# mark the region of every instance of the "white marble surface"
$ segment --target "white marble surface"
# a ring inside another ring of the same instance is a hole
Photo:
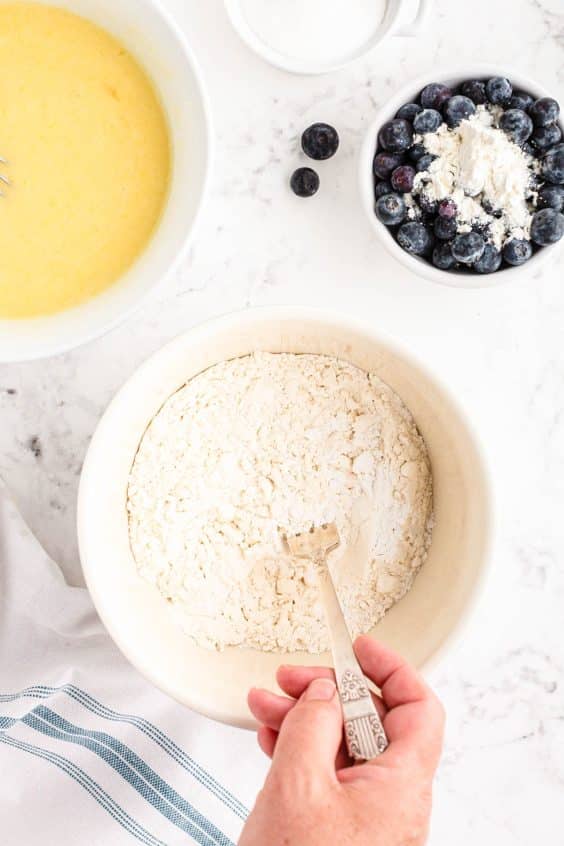
[[[189,259],[179,273],[124,326],[84,348],[45,362],[0,367],[0,470],[37,535],[74,584],[82,582],[75,541],[75,499],[81,463],[95,425],[113,392],[146,356],[183,329],[226,310],[260,304],[320,305],[363,316],[409,344],[455,391],[482,434],[490,458],[498,497],[498,537],[488,591],[462,645],[432,676],[450,714],[447,745],[437,784],[432,846],[490,844],[509,846],[564,842],[564,640],[561,623],[564,600],[564,355],[563,351],[564,297],[561,262],[540,278],[482,291],[451,290],[417,279],[392,260],[376,242],[360,208],[356,185],[356,156],[363,128],[386,95],[420,72],[480,59],[514,67],[536,78],[564,103],[564,6],[562,0],[481,0],[466,3],[438,0],[430,25],[419,40],[389,40],[366,61],[328,77],[298,78],[266,66],[239,42],[225,17],[220,0],[167,0],[166,4],[187,31],[201,62],[211,97],[217,140],[217,158],[211,194]],[[301,159],[296,146],[300,131],[317,118],[337,125],[343,141],[337,158],[321,164],[322,189],[312,201],[298,201],[287,189],[288,176]]]

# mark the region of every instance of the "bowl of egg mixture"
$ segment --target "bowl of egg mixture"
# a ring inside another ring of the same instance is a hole
[[[208,181],[211,153],[208,107],[197,64],[181,31],[153,0],[61,0],[57,2],[9,2],[0,2],[0,345],[0,361],[30,360],[55,354],[96,337],[123,319],[184,255],[197,220]]]
[[[329,641],[315,564],[291,555],[283,538],[334,521],[341,541],[328,562],[351,635],[369,632],[398,650],[419,668],[427,669],[455,642],[472,610],[488,566],[492,511],[489,479],[478,438],[453,397],[414,356],[373,327],[342,316],[299,309],[273,308],[230,314],[188,331],[151,357],[116,395],[95,432],[83,467],[78,500],[78,538],[84,576],[99,615],[123,653],[155,685],[188,706],[218,720],[248,728],[254,723],[245,701],[250,686],[272,688],[279,664],[330,664]]]

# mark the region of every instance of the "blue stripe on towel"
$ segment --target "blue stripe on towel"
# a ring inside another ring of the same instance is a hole
[[[103,705],[85,691],[71,684],[67,684],[57,687],[50,687],[39,685],[29,687],[19,693],[0,695],[0,702],[10,702],[22,698],[44,699],[56,693],[64,693],[78,702],[92,712],[112,721],[123,722],[132,725],[151,739],[171,757],[228,807],[234,814],[244,821],[248,815],[248,809],[220,783],[180,748],[177,744],[154,725],[145,719],[131,715],[119,713]]]
[[[101,787],[82,770],[70,761],[62,756],[31,744],[9,736],[3,732],[0,732],[0,742],[29,753],[50,762],[66,773],[85,789],[110,815],[118,823],[127,831],[147,846],[167,846],[163,841],[155,837],[140,825],[115,802]]]
[[[71,723],[43,705],[39,705],[21,718],[21,722],[42,733],[54,738],[82,746],[97,755],[119,774],[147,801],[166,818],[180,829],[191,835],[194,840],[202,846],[233,846],[232,842],[213,824],[181,796],[135,753],[117,739],[106,733],[84,729]]]

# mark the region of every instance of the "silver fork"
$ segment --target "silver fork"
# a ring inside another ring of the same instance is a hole
[[[352,643],[327,562],[327,556],[341,544],[336,524],[325,524],[318,528],[312,527],[309,531],[292,536],[285,536],[290,553],[295,556],[313,561],[318,567],[320,587],[330,638],[336,678],[343,714],[345,739],[350,757],[356,760],[369,760],[375,758],[387,748],[388,742],[383,725],[374,705],[366,679],[355,656]]]
[[[4,185],[9,187],[11,184],[9,179],[4,174],[0,173],[0,182]],[[0,165],[7,166],[9,162],[4,158],[0,156]],[[5,196],[4,190],[3,192],[2,187],[0,184],[0,198]]]

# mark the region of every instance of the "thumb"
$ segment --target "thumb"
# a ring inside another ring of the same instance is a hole
[[[284,771],[306,771],[314,775],[324,772],[328,777],[335,778],[335,761],[342,737],[342,719],[340,703],[336,691],[335,683],[331,680],[319,678],[312,681],[297,703],[284,719],[275,748],[272,769],[273,774],[280,774]]]

